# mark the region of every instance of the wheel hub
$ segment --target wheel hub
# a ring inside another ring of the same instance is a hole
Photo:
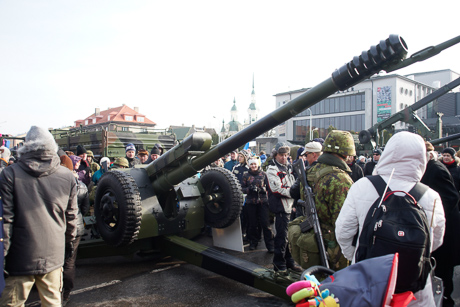
[[[104,221],[109,227],[113,227],[115,222],[117,221],[116,216],[118,213],[118,207],[116,204],[116,198],[109,192],[102,197],[101,202],[101,207],[102,217]]]

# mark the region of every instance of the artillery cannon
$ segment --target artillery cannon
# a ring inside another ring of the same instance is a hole
[[[80,257],[128,254],[149,248],[159,250],[217,273],[286,299],[285,288],[292,280],[287,282],[277,278],[273,271],[217,252],[184,238],[198,234],[206,224],[216,228],[224,228],[232,224],[238,217],[243,203],[241,187],[232,173],[222,168],[213,168],[204,172],[200,178],[195,174],[219,158],[250,141],[338,91],[343,91],[382,70],[390,70],[396,65],[401,65],[407,54],[407,46],[404,40],[397,35],[390,35],[388,39],[382,41],[333,72],[332,76],[246,128],[215,146],[211,146],[211,135],[204,133],[195,133],[172,148],[162,156],[147,166],[106,172],[98,183],[95,200],[95,213],[97,227],[104,241],[112,247],[108,247],[102,242],[83,241],[79,250]]]
[[[219,158],[292,117],[339,90],[345,90],[377,72],[401,61],[407,55],[407,46],[403,39],[397,35],[391,35],[388,39],[382,41],[334,72],[330,78],[236,134],[211,148],[211,136],[205,133],[195,133],[171,149],[161,157],[146,167],[105,173],[98,184],[95,201],[95,213],[99,231],[106,242],[114,246],[121,246],[132,243],[135,239],[188,232],[201,229],[205,224],[218,228],[228,227],[239,215],[243,201],[240,186],[230,172],[220,169],[214,169],[207,172],[199,179],[195,175],[202,169]]]

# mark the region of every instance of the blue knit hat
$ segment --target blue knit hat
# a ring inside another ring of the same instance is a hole
[[[131,150],[136,151],[136,149],[134,145],[135,144],[129,143],[126,147],[125,153],[126,152]]]

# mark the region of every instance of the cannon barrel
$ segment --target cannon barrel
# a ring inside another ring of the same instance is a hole
[[[171,149],[171,153],[163,159],[154,161],[146,168],[155,191],[159,193],[171,190],[173,186],[194,175],[200,170],[224,155],[254,139],[258,136],[282,123],[338,91],[346,89],[368,78],[379,71],[388,69],[402,61],[407,56],[407,46],[404,40],[398,35],[391,35],[386,40],[382,40],[378,45],[373,46],[367,51],[363,51],[360,56],[355,56],[352,60],[333,72],[332,76],[256,122],[215,146],[208,149],[201,147],[206,152],[196,155],[186,155],[187,142],[191,142],[191,136],[178,145]],[[202,139],[201,145],[209,144]],[[178,159],[172,159],[175,155]]]
[[[452,135],[441,138],[439,138],[434,140],[428,141],[433,145],[438,145],[442,143],[451,141],[460,138],[460,133],[455,133],[457,134],[452,134]]]

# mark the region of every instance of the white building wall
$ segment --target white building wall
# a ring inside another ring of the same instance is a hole
[[[460,77],[460,74],[448,69],[442,70],[430,72],[420,73],[415,74],[406,76],[409,78],[413,78],[416,81],[423,83],[430,87],[437,88],[437,80],[440,87],[441,87],[450,82]],[[460,92],[460,87],[458,87],[453,90],[453,92]]]

